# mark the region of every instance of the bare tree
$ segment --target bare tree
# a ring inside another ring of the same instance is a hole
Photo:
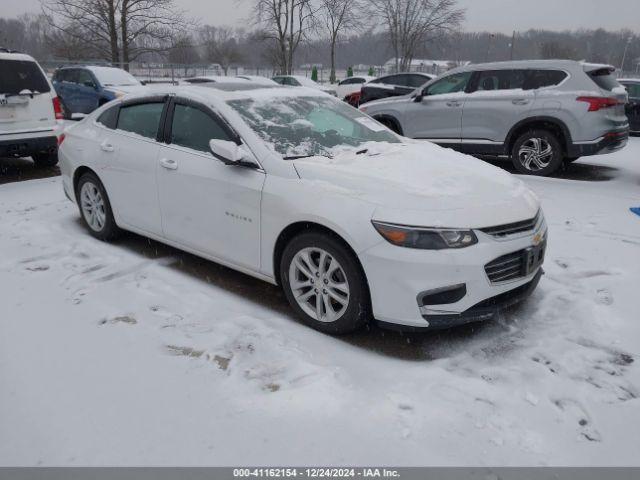
[[[306,34],[313,26],[314,9],[311,0],[254,0],[254,17],[262,35],[263,40],[267,41],[272,40],[277,47],[277,59],[280,72],[284,74],[291,74],[293,70],[293,63],[295,51]]]
[[[114,64],[121,63],[124,68],[128,68],[128,63],[146,52],[165,50],[170,46],[170,41],[186,24],[184,13],[176,8],[173,0],[40,0],[43,12],[49,23],[58,34],[57,40],[65,39],[66,43],[81,43],[91,48],[93,55],[109,60]]]
[[[330,47],[330,83],[336,82],[336,46],[340,36],[350,29],[354,33],[361,28],[360,13],[362,9],[362,5],[359,0],[320,0],[320,7],[316,19],[319,26],[324,32],[328,34]]]
[[[465,10],[457,8],[457,0],[370,0],[380,17],[385,22],[392,48],[395,54],[396,70],[405,70],[410,66],[416,51],[426,43],[453,31],[461,24],[465,16]]]
[[[226,76],[229,68],[232,64],[242,61],[242,56],[240,52],[236,36],[230,27],[217,27],[206,25],[200,31],[200,36],[201,42],[204,52],[204,58],[211,63],[218,63],[222,68]]]

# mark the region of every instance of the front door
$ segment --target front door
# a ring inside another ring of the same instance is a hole
[[[411,138],[432,139],[439,143],[459,143],[461,135],[463,109],[467,95],[465,91],[473,72],[463,72],[445,77],[425,87],[420,101],[410,101],[407,105],[404,116],[403,127],[403,134]]]
[[[166,145],[161,147],[158,159],[158,189],[161,208],[164,236],[170,240],[232,264],[258,271],[260,263],[260,203],[265,174],[259,170],[227,165],[213,157],[208,146],[211,139],[233,140],[228,129],[216,114],[207,107],[188,100],[175,99],[170,109],[168,118],[171,126]]]

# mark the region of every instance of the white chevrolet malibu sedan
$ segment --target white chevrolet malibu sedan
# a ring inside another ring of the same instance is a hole
[[[372,321],[404,329],[439,328],[489,319],[497,312],[525,299],[535,288],[541,276],[548,229],[537,198],[520,180],[479,160],[428,143],[404,139],[342,101],[314,89],[227,85],[216,88],[189,86],[126,97],[107,104],[67,130],[59,151],[65,194],[78,206],[89,233],[101,240],[113,240],[122,229],[144,235],[282,287],[293,309],[307,324],[323,332],[342,333],[353,331]]]

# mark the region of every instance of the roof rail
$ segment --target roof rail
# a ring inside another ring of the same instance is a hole
[[[0,47],[0,52],[5,53],[21,53],[21,52],[7,48],[3,47]]]

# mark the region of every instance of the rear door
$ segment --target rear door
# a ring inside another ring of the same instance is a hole
[[[413,138],[430,139],[440,143],[459,143],[461,138],[463,107],[468,96],[466,91],[473,72],[461,72],[444,77],[432,83],[423,89],[422,101],[408,101],[402,125],[404,134]]]
[[[136,229],[156,235],[162,235],[161,218],[157,190],[157,162],[160,145],[160,126],[166,103],[164,97],[154,97],[125,103],[120,106],[116,122],[116,128],[101,140],[99,153],[104,159],[104,169],[101,173],[111,201],[119,220]]]
[[[53,95],[51,87],[43,71],[36,62],[25,60],[15,60],[0,58],[0,139],[5,135],[13,134],[21,132],[31,132],[50,131],[55,125],[55,116],[52,100]]]
[[[473,84],[464,104],[462,120],[462,137],[463,143],[474,143],[492,145],[502,145],[512,127],[522,120],[526,118],[532,107],[535,100],[535,90],[524,90],[528,70],[522,69],[507,69],[505,70],[490,70],[478,72],[473,80]]]

